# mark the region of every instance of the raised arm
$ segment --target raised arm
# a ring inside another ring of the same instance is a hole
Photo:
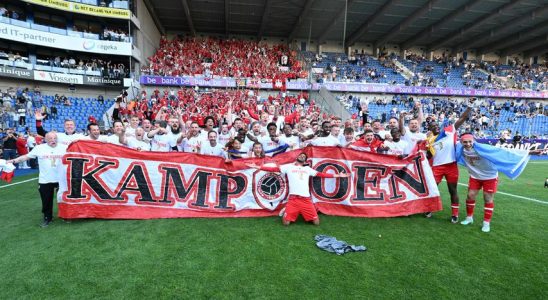
[[[399,129],[402,136],[403,136],[407,133],[406,132],[404,124],[404,119],[406,115],[406,113],[405,112],[401,112],[399,118]]]
[[[455,129],[458,129],[467,119],[471,111],[471,107],[469,105],[460,117],[455,123]]]
[[[41,112],[40,109],[36,109],[35,112],[36,126],[37,134],[46,137],[44,136],[48,133],[43,129],[42,123],[42,119],[43,121],[44,117]]]

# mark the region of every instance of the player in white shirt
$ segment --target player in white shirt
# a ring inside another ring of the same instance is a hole
[[[340,142],[338,137],[340,132],[340,127],[336,126],[332,126],[330,130],[331,130],[331,132],[328,136],[322,137],[318,137],[314,139],[311,141],[311,145],[316,146],[341,146]]]
[[[138,127],[135,131],[135,137],[130,137],[124,136],[120,141],[121,144],[125,145],[130,148],[133,149],[140,151],[150,151],[151,147],[150,142],[148,142],[144,140],[144,136],[146,135],[144,129],[140,127]]]
[[[353,128],[351,127],[346,127],[343,131],[343,136],[344,138],[341,144],[342,146],[346,147],[355,142],[356,140],[355,136],[355,132]]]
[[[155,129],[150,131],[147,135],[151,140],[151,151],[157,151],[164,152],[177,151],[176,141],[172,137],[167,134],[167,126],[166,122],[160,121]]]
[[[403,111],[400,115],[399,123],[399,128],[401,135],[401,139],[408,143],[408,149],[405,150],[409,153],[414,149],[418,141],[426,140],[426,134],[420,132],[420,125],[422,122],[423,116],[421,107],[418,103],[416,106],[419,110],[418,117],[414,118],[409,121],[409,126],[407,129],[404,125],[404,120],[407,113]]]
[[[226,158],[226,154],[224,150],[224,146],[218,143],[217,140],[217,133],[214,131],[210,131],[208,134],[208,141],[201,144],[200,150],[200,154],[210,155],[224,157],[222,158]]]
[[[233,137],[230,132],[229,127],[227,123],[223,123],[221,126],[221,129],[218,135],[217,139],[218,143],[224,147],[230,140]]]
[[[29,153],[12,160],[9,160],[5,163],[17,163],[25,161],[29,159],[38,159],[39,167],[39,190],[42,202],[42,210],[44,217],[41,227],[46,227],[53,221],[53,200],[56,188],[58,190],[62,164],[62,157],[66,152],[67,146],[58,143],[57,133],[53,132],[48,132],[45,137],[45,144],[38,145]]]
[[[123,140],[125,136],[125,129],[123,123],[118,120],[114,122],[112,130],[113,132],[111,135],[107,136],[104,140],[105,142],[117,145],[122,145],[121,140]]]
[[[400,133],[399,129],[396,128],[391,130],[392,141],[387,140],[383,143],[385,147],[388,147],[387,154],[389,154],[401,156],[407,155],[409,154],[408,149],[408,143],[405,141],[401,139]]]
[[[524,168],[529,158],[528,154],[533,153],[540,154],[543,150],[534,150],[530,151],[518,150],[509,150],[502,148],[498,148],[488,145],[476,145],[473,134],[467,133],[461,136],[461,141],[462,147],[459,147],[457,151],[458,161],[465,166],[470,174],[466,204],[467,212],[467,217],[461,224],[466,225],[473,224],[473,217],[476,199],[481,189],[483,189],[484,207],[484,216],[482,230],[484,232],[490,232],[490,224],[494,209],[494,196],[497,190],[499,168],[495,163],[503,160],[506,166],[500,170],[508,175],[508,173],[504,171],[510,169],[514,176],[512,180],[519,176],[519,167]]]
[[[287,164],[273,167],[261,166],[254,164],[247,164],[247,166],[269,172],[280,172],[287,176],[289,188],[289,195],[282,221],[284,225],[288,225],[296,220],[301,213],[305,220],[319,226],[320,222],[314,205],[312,202],[310,194],[310,177],[334,178],[349,177],[349,174],[345,173],[334,174],[330,173],[321,173],[305,165],[308,157],[305,153],[300,153],[294,164]]]
[[[292,125],[290,124],[285,124],[283,128],[283,133],[279,138],[280,143],[281,143],[285,144],[289,146],[288,150],[292,150],[299,149],[300,147],[300,139],[299,137],[293,129]]]
[[[263,145],[263,149],[267,156],[273,156],[280,153],[285,152],[289,146],[283,143],[280,139],[277,133],[277,127],[275,123],[272,122],[267,125],[268,136],[263,137],[259,138],[259,142]]]
[[[129,137],[135,138],[135,134],[136,130],[139,126],[139,121],[140,123],[139,117],[135,115],[132,115],[130,118],[130,122],[129,126],[127,126],[125,130],[125,134],[126,138],[131,138]]]
[[[106,138],[106,136],[100,134],[100,130],[99,126],[95,123],[89,123],[87,127],[88,134],[84,139],[104,142]]]
[[[445,176],[451,199],[452,216],[451,223],[458,223],[459,207],[459,200],[457,188],[459,172],[456,160],[455,149],[457,138],[457,129],[466,121],[471,110],[469,106],[455,124],[445,128],[441,131],[438,123],[433,122],[429,125],[429,129],[432,135],[428,140],[429,145],[429,149],[427,153],[428,157],[432,157],[432,169],[435,180],[438,185]],[[426,213],[425,216],[430,217],[432,213]]]
[[[57,137],[58,143],[67,146],[72,142],[81,139],[85,139],[85,136],[83,134],[75,133],[76,127],[75,122],[70,119],[66,119],[64,123],[64,127],[65,133],[57,133]],[[36,129],[38,134],[44,136],[48,133],[44,129],[42,125],[42,121],[45,117],[38,109],[35,113],[36,125]]]
[[[200,153],[200,149],[202,142],[204,142],[203,138],[200,135],[200,128],[197,122],[192,122],[189,130],[187,136],[181,135],[177,141],[177,145],[181,145],[184,152],[193,153]]]

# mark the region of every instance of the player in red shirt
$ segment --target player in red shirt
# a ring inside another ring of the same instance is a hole
[[[249,163],[247,166],[269,172],[278,172],[287,175],[289,188],[289,195],[282,221],[284,225],[288,225],[292,222],[295,222],[300,213],[304,217],[305,221],[312,221],[314,225],[319,225],[320,223],[315,207],[311,200],[309,182],[310,177],[334,178],[349,177],[349,173],[343,173],[335,174],[318,172],[306,165],[307,156],[304,152],[298,155],[294,164],[288,164],[273,167],[261,166]]]

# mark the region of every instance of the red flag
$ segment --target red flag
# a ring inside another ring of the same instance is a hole
[[[14,170],[17,168],[11,163],[7,164],[6,161],[7,160],[0,159],[0,179],[9,183],[11,182],[13,177],[14,177]]]

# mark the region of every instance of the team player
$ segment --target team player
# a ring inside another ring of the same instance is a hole
[[[457,192],[457,186],[459,173],[456,161],[455,150],[457,139],[457,130],[466,120],[472,108],[468,107],[458,120],[452,125],[445,127],[442,132],[438,123],[432,121],[428,128],[433,135],[428,139],[429,147],[427,154],[429,158],[432,158],[432,169],[435,180],[438,185],[445,176],[451,199],[451,206],[452,212],[451,223],[458,223],[459,207],[459,200]],[[430,218],[432,214],[429,212],[424,215]]]
[[[72,142],[77,140],[86,139],[84,135],[75,132],[76,126],[74,120],[66,119],[64,123],[64,128],[65,132],[57,134],[58,143],[67,146]],[[40,110],[36,110],[35,114],[36,124],[36,128],[38,135],[42,136],[46,136],[47,132],[44,129],[42,125],[42,121],[45,117]]]
[[[492,217],[494,209],[494,196],[497,190],[498,178],[498,171],[503,172],[512,179],[517,178],[526,165],[529,159],[528,155],[529,151],[519,150],[508,150],[484,144],[476,143],[472,134],[466,133],[461,136],[461,143],[457,145],[456,157],[458,162],[466,167],[470,175],[466,202],[467,218],[460,223],[464,225],[474,224],[473,215],[477,196],[482,188],[483,189],[484,205],[484,216],[482,230],[484,232],[489,232]],[[537,151],[530,151],[533,153]]]
[[[254,164],[247,164],[247,166],[269,172],[280,172],[287,175],[289,187],[289,195],[282,221],[284,225],[288,225],[296,220],[300,213],[305,220],[319,226],[320,222],[315,207],[311,200],[309,182],[310,177],[334,178],[349,177],[349,174],[345,173],[334,174],[317,172],[317,171],[305,165],[308,157],[304,152],[298,155],[294,164],[287,164],[273,167],[261,166]]]
[[[61,169],[62,165],[61,160],[63,156],[66,152],[67,146],[62,144],[58,143],[57,133],[53,132],[46,133],[45,139],[46,143],[38,145],[31,151],[27,154],[19,157],[15,159],[9,160],[5,163],[17,163],[32,159],[38,159],[39,167],[39,192],[41,197],[42,203],[43,222],[39,225],[43,228],[48,226],[53,220],[53,201],[55,190],[59,188],[59,174],[61,174]]]

